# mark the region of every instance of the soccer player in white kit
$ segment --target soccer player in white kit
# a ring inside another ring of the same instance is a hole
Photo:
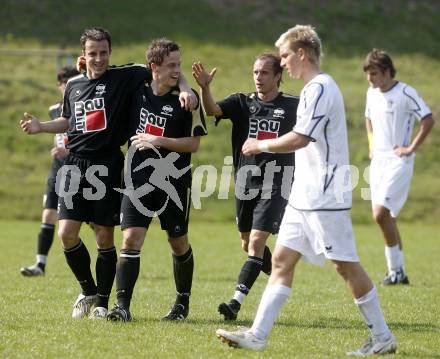
[[[373,49],[366,57],[363,67],[370,85],[367,94],[365,114],[367,132],[369,141],[371,162],[370,169],[370,181],[373,218],[380,227],[385,243],[385,254],[388,270],[383,281],[383,285],[410,284],[405,272],[401,238],[397,226],[396,219],[407,198],[413,173],[415,153],[433,127],[434,123],[431,111],[414,88],[395,79],[396,72],[391,57],[383,50]],[[412,141],[412,133],[416,119],[420,124],[418,132]]]
[[[305,85],[301,92],[297,113],[297,122],[292,132],[276,139],[259,141],[255,139],[248,139],[243,146],[243,154],[253,154],[263,152],[277,152],[284,153],[296,151],[296,160],[297,170],[288,204],[281,225],[272,260],[272,272],[262,298],[251,329],[234,332],[218,329],[216,333],[222,340],[232,346],[257,350],[266,348],[268,335],[281,308],[291,292],[294,269],[301,257],[309,262],[322,265],[325,257],[332,261],[337,271],[346,282],[367,325],[372,334],[361,348],[347,354],[357,356],[394,353],[396,349],[396,341],[385,321],[374,285],[360,264],[356,251],[355,242],[349,211],[351,207],[351,191],[340,194],[341,179],[337,171],[346,171],[349,165],[347,136],[344,105],[342,95],[332,77],[320,71],[321,41],[311,26],[298,25],[281,35],[275,44],[279,49],[282,66],[286,68],[291,78],[302,79]]]

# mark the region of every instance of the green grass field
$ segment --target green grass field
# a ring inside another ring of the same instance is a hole
[[[152,226],[142,253],[141,272],[135,289],[132,307],[133,322],[124,324],[103,321],[75,320],[70,318],[72,304],[80,290],[65,262],[59,243],[55,242],[50,255],[46,276],[41,278],[23,278],[18,269],[33,262],[39,224],[35,222],[1,221],[0,260],[2,267],[0,274],[1,291],[0,302],[0,358],[89,358],[93,357],[120,358],[285,358],[342,358],[347,350],[358,347],[368,335],[367,331],[342,281],[327,263],[323,269],[303,263],[299,265],[292,295],[285,306],[271,334],[268,349],[261,353],[233,349],[221,344],[214,334],[218,327],[233,329],[238,325],[250,325],[266,282],[264,274],[259,278],[245,303],[236,324],[225,324],[216,312],[217,304],[229,298],[233,291],[237,274],[245,258],[241,250],[234,223],[193,223],[190,227],[190,237],[195,255],[195,273],[189,318],[183,323],[163,323],[158,319],[167,312],[174,299],[174,289],[170,253],[164,235],[159,229],[157,223]],[[439,338],[440,334],[440,265],[438,260],[440,235],[435,225],[406,224],[401,227],[405,245],[407,268],[412,285],[390,288],[378,287],[385,315],[398,341],[398,356],[408,358],[440,358]],[[355,227],[360,258],[376,284],[381,280],[385,270],[382,244],[375,226],[360,225]],[[86,227],[81,232],[84,241],[95,259],[94,241],[91,230]],[[120,243],[120,233],[117,229],[117,247]],[[271,248],[274,243],[273,237],[270,241]]]

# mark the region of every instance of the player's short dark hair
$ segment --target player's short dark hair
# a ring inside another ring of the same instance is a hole
[[[392,59],[386,51],[374,48],[373,50],[368,53],[364,61],[363,68],[364,72],[365,72],[374,67],[381,69],[384,73],[388,68],[392,79],[395,77],[396,71]]]
[[[107,40],[109,47],[110,50],[111,48],[111,36],[108,30],[105,29],[100,27],[92,27],[94,28],[89,28],[85,29],[80,39],[80,40],[81,47],[84,51],[85,47],[86,40],[99,41]]]
[[[176,51],[180,51],[180,48],[178,44],[172,41],[165,38],[160,38],[152,41],[150,45],[147,50],[146,55],[147,64],[149,67],[153,63],[157,65],[161,65],[165,57],[169,55],[171,51],[172,52]]]
[[[282,76],[283,68],[281,65],[281,58],[278,56],[271,53],[262,53],[256,57],[256,61],[261,60],[269,60],[272,64],[274,75],[281,74]],[[279,87],[282,80],[280,76],[280,80],[279,80],[277,86],[278,84]]]
[[[57,76],[57,81],[60,83],[67,83],[68,80],[73,77],[79,74],[79,73],[74,66],[64,66],[58,71]]]

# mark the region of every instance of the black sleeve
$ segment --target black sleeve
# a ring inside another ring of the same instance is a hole
[[[63,98],[63,103],[61,116],[66,118],[69,119],[70,119],[71,115],[71,108],[69,99],[71,90],[71,84],[69,83],[67,83]]]
[[[232,123],[237,116],[237,114],[241,111],[241,107],[240,96],[238,93],[234,93],[229,96],[223,100],[218,102],[217,104],[218,104],[222,111],[222,116],[220,116],[216,117],[216,121],[215,124],[217,125],[220,120],[223,119],[231,119]]]

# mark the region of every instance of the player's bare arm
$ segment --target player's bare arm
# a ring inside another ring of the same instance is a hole
[[[244,155],[249,155],[258,154],[262,152],[284,153],[288,153],[293,152],[308,145],[310,141],[309,137],[294,132],[290,132],[280,137],[275,139],[265,140],[259,140],[251,138],[247,139],[245,143],[243,144],[242,151]]]
[[[42,122],[36,117],[29,113],[24,113],[24,118],[20,121],[20,125],[23,131],[28,134],[35,134],[44,132],[45,133],[62,133],[67,131],[69,127],[69,122],[67,118],[61,117],[51,121]]]
[[[432,129],[434,125],[434,120],[432,116],[428,116],[422,120],[418,132],[412,142],[409,147],[395,146],[393,150],[395,154],[400,157],[410,155],[415,152],[424,141],[427,136]]]
[[[211,116],[221,116],[223,113],[219,105],[215,101],[211,93],[210,88],[210,84],[213,79],[216,72],[218,68],[213,68],[210,73],[205,70],[203,64],[199,62],[195,62],[192,66],[192,73],[194,78],[200,87],[203,106],[205,111],[206,115]]]
[[[139,150],[145,150],[150,149],[151,145],[159,148],[164,148],[171,151],[180,152],[190,152],[192,153],[197,151],[199,147],[200,143],[200,137],[198,136],[191,137],[173,138],[167,137],[157,136],[150,134],[145,133],[141,133],[131,137],[132,144]]]
[[[184,75],[181,73],[179,77],[179,80],[178,85],[180,89],[179,100],[182,108],[184,108],[189,111],[195,110],[197,108],[198,104],[197,98],[195,94],[192,90],[187,81]]]

